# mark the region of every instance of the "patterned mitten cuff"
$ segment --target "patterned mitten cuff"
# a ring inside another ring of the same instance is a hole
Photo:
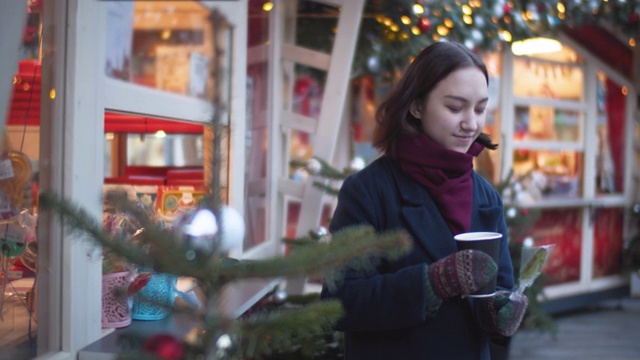
[[[476,312],[480,325],[489,332],[498,334],[509,337],[513,335],[520,325],[525,314],[528,304],[527,296],[514,294],[510,299],[511,292],[507,291],[499,291],[493,296],[486,298],[480,298],[476,299]]]
[[[427,270],[427,282],[429,283],[433,293],[442,299],[458,296],[465,296],[478,290],[490,282],[497,275],[497,265],[489,255],[481,251],[475,250],[462,250],[447,256],[430,265]]]
[[[437,295],[434,291],[429,280],[429,276],[425,275],[425,294],[427,313],[430,314],[435,314],[439,308],[442,303],[442,298]],[[428,268],[429,267],[425,266],[425,274],[429,273],[428,272]]]

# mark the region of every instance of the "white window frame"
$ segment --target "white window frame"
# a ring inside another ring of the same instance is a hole
[[[513,131],[513,121],[503,121],[501,131],[505,142],[502,154],[502,178],[504,179],[513,165],[513,151],[520,148],[583,151],[585,160],[583,178],[584,189],[580,197],[572,199],[548,199],[522,204],[529,207],[545,209],[562,208],[581,208],[586,210],[607,207],[629,207],[632,197],[632,179],[634,166],[632,152],[633,146],[635,102],[637,94],[631,80],[603,62],[579,44],[564,34],[555,34],[554,37],[573,49],[585,60],[584,69],[584,100],[580,102],[571,102],[519,97],[513,96],[513,63],[515,56],[508,50],[503,52],[502,85],[503,93],[501,111],[505,119],[514,119],[515,106],[541,103],[563,109],[584,111],[584,122],[581,129],[583,138],[575,142],[515,141]],[[621,86],[627,87],[628,91],[625,112],[624,188],[621,193],[613,194],[597,195],[595,187],[595,147],[590,145],[596,143],[596,71],[602,71],[611,79]],[[544,287],[545,297],[550,300],[605,290],[622,286],[628,283],[628,278],[619,274],[593,279],[594,239],[593,226],[590,220],[590,211],[583,211],[582,222],[582,238],[580,260],[580,277],[578,281]]]
[[[44,1],[42,88],[41,154],[49,154],[48,163],[40,163],[40,185],[42,191],[53,191],[71,200],[100,220],[102,210],[101,198],[103,178],[104,110],[139,113],[166,118],[178,118],[199,122],[208,121],[211,105],[193,99],[128,84],[117,83],[105,76],[106,2],[77,0]],[[38,276],[38,312],[38,359],[76,359],[78,351],[104,335],[101,326],[101,259],[95,245],[86,237],[72,234],[47,213],[41,213],[39,221],[38,236],[41,240]],[[246,0],[228,2],[210,1],[202,2],[205,6],[218,9],[234,27],[230,107],[230,179],[244,179],[244,147],[245,105],[244,86],[237,86],[246,82]],[[230,181],[229,196],[230,205],[243,212],[243,180]],[[56,88],[56,99],[48,102],[50,88]],[[176,113],[181,105],[191,110]],[[115,91],[121,91],[119,96],[113,96]]]

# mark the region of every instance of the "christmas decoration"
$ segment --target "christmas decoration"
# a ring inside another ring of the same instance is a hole
[[[435,41],[456,41],[476,50],[498,50],[516,41],[538,36],[553,37],[554,33],[564,28],[575,28],[585,24],[602,25],[635,43],[640,32],[640,2],[635,0],[619,1],[587,1],[569,0],[555,1],[521,0],[410,0],[382,1],[372,0],[366,2],[358,42],[353,72],[354,76],[368,74],[390,78],[398,70],[404,69],[420,49]],[[306,30],[297,34],[299,44],[316,49],[327,50],[332,43],[330,29],[334,27],[337,8],[312,2],[302,2],[299,9],[298,28]]]
[[[526,190],[522,183],[530,181],[531,174],[526,174],[516,179],[512,170],[505,179],[494,186],[501,195],[505,205],[505,220],[507,225],[509,240],[509,248],[514,270],[514,278],[518,279],[521,271],[523,253],[528,253],[522,249],[534,249],[535,240],[528,235],[536,221],[540,218],[541,210],[536,208],[525,208],[523,200],[530,198],[524,194]],[[528,328],[533,328],[544,331],[556,332],[556,326],[552,318],[543,310],[542,303],[544,299],[543,289],[545,278],[544,273],[538,277],[523,291],[529,302],[522,326]]]
[[[241,245],[245,232],[244,218],[233,208],[226,206],[222,206],[221,209],[222,226],[224,233],[217,237],[219,230],[215,214],[209,208],[200,208],[190,213],[185,214],[177,223],[175,227],[178,232],[182,235],[183,240],[190,249],[187,253],[187,257],[191,259],[195,257],[194,251],[201,251],[206,254],[210,254],[215,250],[225,253]],[[216,244],[216,239],[220,240]]]
[[[152,336],[144,342],[142,348],[144,352],[154,355],[158,358],[164,360],[182,360],[185,353],[184,347],[181,341],[171,334],[157,334]]]

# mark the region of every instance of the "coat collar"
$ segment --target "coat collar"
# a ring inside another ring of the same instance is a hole
[[[416,241],[429,255],[433,261],[437,260],[457,251],[457,249],[453,235],[433,200],[424,187],[401,171],[398,165],[390,161],[393,175],[398,191],[402,199],[401,216],[404,220],[408,229]],[[433,240],[438,238],[438,242]]]
[[[398,192],[402,198],[401,210],[401,216],[407,228],[415,239],[416,243],[420,245],[434,261],[457,251],[457,248],[454,237],[432,198],[424,187],[407,175],[402,172],[398,165],[391,160],[388,160]],[[472,173],[473,181],[473,207],[471,218],[470,231],[499,231],[498,221],[501,217],[503,210],[499,203],[493,203],[487,198],[487,194],[482,185],[483,181],[475,172]]]

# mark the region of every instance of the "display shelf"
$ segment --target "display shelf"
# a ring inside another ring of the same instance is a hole
[[[129,333],[141,336],[149,336],[156,333],[169,333],[181,338],[193,329],[196,324],[193,319],[185,316],[173,314],[164,319],[151,321],[139,320],[134,320],[128,327],[116,330],[80,350],[78,354],[78,360],[115,360],[122,349],[122,342],[118,340],[121,336],[125,336]],[[231,317],[239,317],[258,301],[276,287],[282,280],[278,279],[251,279],[239,281],[225,288],[222,292],[220,300],[221,311]]]

